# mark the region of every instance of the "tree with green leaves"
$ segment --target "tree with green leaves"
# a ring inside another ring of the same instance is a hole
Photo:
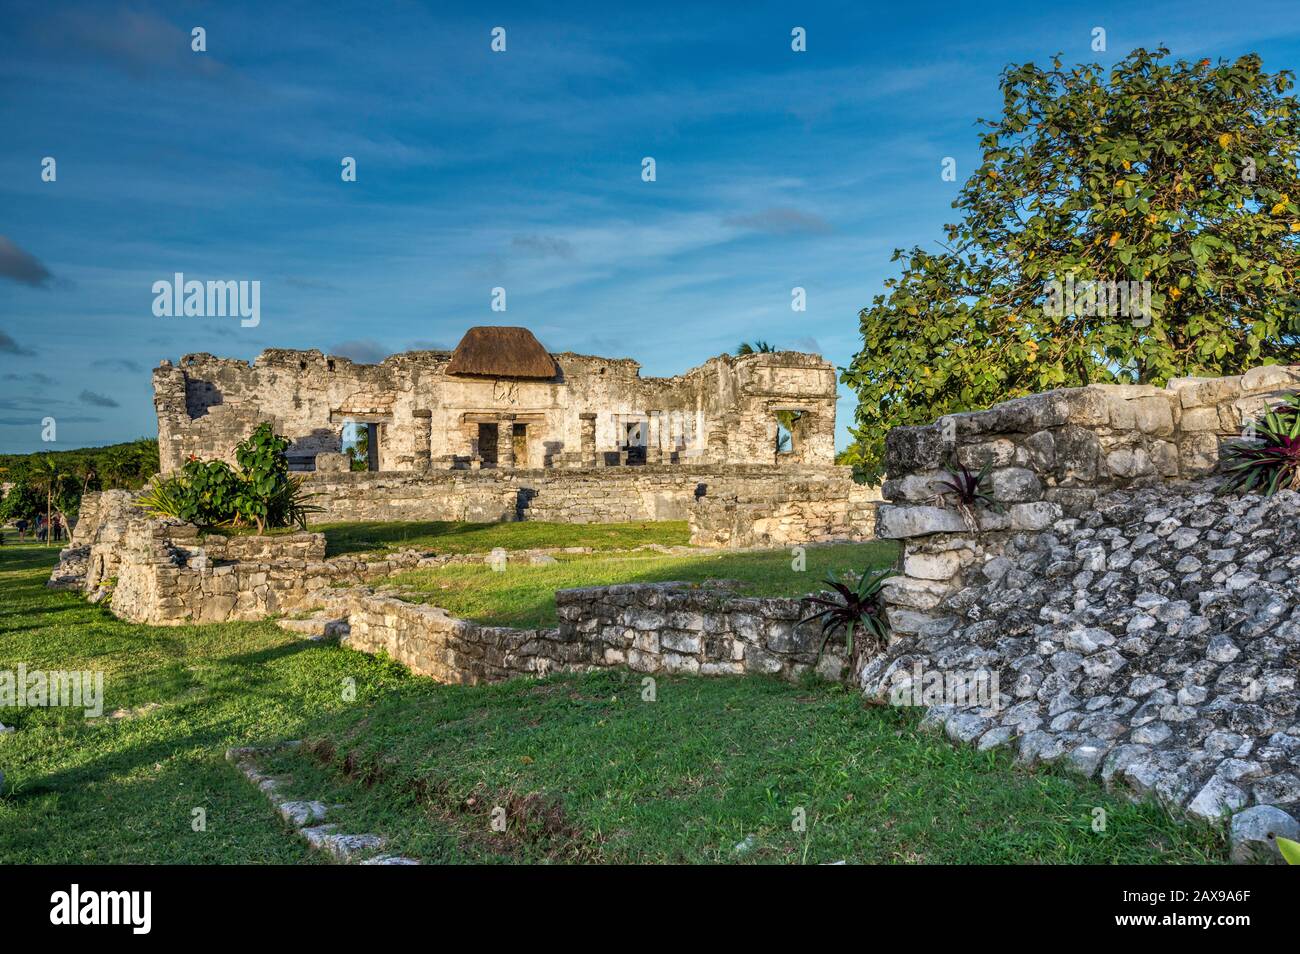
[[[48,454],[42,456],[32,471],[31,476],[38,493],[43,499],[47,545],[54,543],[53,516],[58,515],[70,525],[67,514],[75,512],[80,500],[76,478],[57,460]]]
[[[859,396],[851,463],[871,482],[882,477],[885,433],[893,426],[928,423],[947,413],[979,409],[1005,399],[1055,388],[1100,383],[1163,383],[1178,375],[1229,375],[1259,364],[1295,361],[1300,355],[1300,311],[1294,289],[1300,277],[1300,115],[1290,71],[1267,74],[1256,54],[1229,61],[1170,62],[1168,49],[1137,50],[1109,69],[1096,65],[1007,68],[1001,79],[1005,109],[999,121],[982,121],[982,159],[952,205],[962,213],[937,250],[896,250],[901,271],[859,316],[864,346],[841,375]]]
[[[739,356],[762,353],[775,353],[778,349],[769,343],[761,339],[754,342],[743,342],[736,348],[736,355]]]

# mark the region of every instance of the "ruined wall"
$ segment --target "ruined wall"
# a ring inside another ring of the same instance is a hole
[[[872,539],[875,534],[875,511],[880,499],[880,488],[855,484],[848,466],[791,473],[788,478],[779,480],[740,476],[711,481],[706,494],[695,497],[689,504],[691,543],[701,546],[736,547],[788,546],[802,543]]]
[[[1054,391],[1006,402],[984,411],[950,416],[928,426],[895,428],[888,434],[886,467],[890,477],[882,487],[887,502],[878,511],[878,535],[902,540],[902,577],[891,584],[891,623],[898,632],[922,633],[932,621],[924,607],[961,584],[963,571],[977,565],[1006,531],[1043,531],[1064,516],[1086,515],[1102,492],[1146,483],[1203,477],[1216,469],[1220,442],[1238,436],[1244,423],[1300,386],[1300,367],[1265,366],[1234,377],[1215,379],[1175,379],[1167,387],[1099,386]],[[935,480],[944,476],[943,465],[954,456],[974,470],[991,463],[990,488],[1004,513],[980,507],[977,526],[971,527],[955,507],[934,506]]]
[[[1166,387],[1102,385],[1052,391],[1006,402],[984,411],[950,415],[923,427],[895,427],[887,437],[885,498],[900,504],[921,504],[934,496],[933,482],[953,457],[975,470],[991,463],[994,494],[1006,504],[1049,500],[1071,513],[1083,511],[1101,490],[1129,485],[1144,478],[1194,478],[1214,471],[1221,441],[1238,436],[1245,422],[1300,385],[1300,367],[1266,366],[1238,376],[1217,379],[1177,378]],[[926,513],[898,513],[893,518],[926,520]]]
[[[304,532],[238,536],[202,534],[192,525],[151,516],[134,505],[131,492],[109,491],[84,497],[81,519],[50,580],[51,587],[83,589],[95,603],[108,597],[113,614],[128,621],[158,625],[257,619],[321,603],[331,587],[377,580],[420,564],[422,555],[408,551],[380,556],[341,556],[325,559],[325,536]]]
[[[803,412],[792,453],[781,455],[781,464],[831,464],[834,455],[835,371],[819,356],[789,352],[738,357],[722,355],[678,377],[642,378],[636,361],[562,353],[553,356],[561,372],[554,380],[498,379],[446,374],[448,352],[426,351],[396,354],[373,366],[318,352],[271,349],[249,363],[200,353],[183,356],[178,367],[165,362],[153,373],[163,473],[179,467],[188,455],[231,459],[234,445],[264,419],[293,442],[288,454],[298,467],[309,468],[316,454],[339,451],[343,425],[350,421],[377,425],[380,471],[419,471],[471,465],[472,458],[496,457],[498,467],[514,466],[508,441],[491,448],[479,447],[480,424],[496,424],[499,435],[519,424],[525,433],[518,466],[530,468],[593,466],[628,449],[628,425],[637,425],[647,461],[776,464],[777,411]],[[588,425],[582,415],[596,415]]]
[[[642,465],[583,470],[452,471],[423,474],[383,473],[316,473],[305,485],[323,511],[313,519],[320,523],[396,520],[461,520],[479,522],[530,520],[571,523],[696,520],[701,528],[700,545],[726,546],[757,545],[764,538],[795,542],[870,534],[870,499],[876,491],[853,484],[848,467],[794,467],[777,470],[755,465]],[[739,506],[743,520],[757,520],[746,533],[737,533],[735,523]]]
[[[912,673],[979,669],[999,676],[1000,692],[992,701],[931,704],[928,719],[958,741],[1013,746],[1022,762],[1058,761],[1137,795],[1150,795],[1203,818],[1215,818],[1253,804],[1300,808],[1300,704],[1294,692],[1300,640],[1300,495],[1285,490],[1270,498],[1216,494],[1214,471],[1221,441],[1238,435],[1243,423],[1300,385],[1300,368],[1263,367],[1232,378],[1174,381],[1166,389],[1093,387],[1040,394],[918,428],[896,428],[888,437],[886,503],[878,511],[878,535],[902,540],[901,573],[883,584],[892,641],[887,653],[863,666],[859,680],[869,695],[884,698],[915,681]],[[935,506],[932,483],[945,459],[952,454],[973,468],[992,462],[991,489],[1004,511],[980,506],[969,522],[953,506]]]
[[[818,637],[815,626],[797,627],[802,606],[798,600],[739,598],[718,590],[675,584],[632,584],[557,592],[556,601],[561,622],[558,628],[522,630],[485,626],[450,617],[440,608],[351,590],[346,608],[350,629],[346,645],[370,653],[382,651],[414,672],[443,682],[466,683],[490,682],[518,676],[618,666],[645,673],[697,673],[703,675],[766,673],[794,679],[815,666],[827,678],[840,678],[845,664],[833,645],[817,662]]]

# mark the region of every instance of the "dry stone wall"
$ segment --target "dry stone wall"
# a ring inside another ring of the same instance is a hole
[[[325,560],[325,537],[317,533],[293,533],[250,536],[202,535],[194,526],[150,516],[134,505],[132,495],[122,490],[86,495],[79,524],[51,579],[51,585],[83,589],[95,602],[109,597],[112,613],[128,621],[158,625],[264,619],[268,616],[319,604],[331,587],[383,579],[398,571],[419,565],[423,557],[410,551],[379,557],[341,556]]]
[[[1216,495],[1215,469],[1221,442],[1238,435],[1244,423],[1300,385],[1300,367],[1264,367],[1233,378],[1173,381],[1167,388],[1090,387],[1039,394],[917,428],[896,428],[887,438],[889,478],[878,514],[878,534],[901,541],[900,571],[883,586],[893,640],[887,652],[863,666],[858,678],[868,695],[918,701],[918,679],[959,687],[971,671],[998,677],[995,697],[920,699],[951,738],[984,746],[1012,745],[1024,762],[1063,760],[1083,773],[1209,819],[1258,805],[1300,809],[1300,732],[1295,681],[1300,655],[1300,496],[1286,491],[1269,498]],[[991,492],[1001,506],[963,515],[950,501],[936,500],[934,483],[952,456],[976,470],[991,463]]]
[[[854,484],[848,467],[803,467],[774,469],[754,466],[643,465],[572,471],[554,470],[476,471],[417,474],[395,473],[316,473],[308,480],[307,491],[320,495],[311,501],[324,509],[318,521],[440,520],[486,522],[526,520],[574,523],[691,520],[692,542],[702,546],[778,546],[835,539],[862,539],[872,536],[877,489]]]
[[[741,598],[715,588],[666,583],[632,584],[556,592],[559,627],[527,630],[487,626],[457,619],[438,608],[356,589],[349,591],[345,610],[351,628],[345,644],[362,652],[382,652],[416,672],[444,682],[475,683],[556,672],[623,666],[647,674],[695,673],[705,675],[773,674],[792,680],[814,667],[827,678],[840,679],[846,664],[834,644],[818,659],[819,639],[815,625],[798,626],[803,607],[799,600]]]
[[[880,488],[853,483],[850,467],[801,474],[795,478],[780,480],[738,478],[711,483],[708,493],[696,497],[688,508],[692,543],[702,546],[733,547],[787,546],[811,542],[851,541],[871,539],[875,532],[875,512],[880,499]]]

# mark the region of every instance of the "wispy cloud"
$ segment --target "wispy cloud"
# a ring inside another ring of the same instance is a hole
[[[728,217],[723,221],[728,225],[760,232],[780,234],[801,233],[826,234],[833,231],[831,224],[820,215],[793,207],[769,207],[753,213]]]
[[[133,79],[145,79],[151,76],[168,74],[214,76],[227,72],[227,67],[211,52],[197,52],[192,49],[191,28],[183,28],[151,13],[123,8],[92,7],[60,11],[59,17],[36,23],[33,32],[39,41],[65,55],[96,59],[120,70]]]
[[[0,354],[6,354],[16,356],[34,356],[36,352],[19,344],[6,332],[0,331]]]
[[[79,400],[83,403],[92,406],[108,408],[115,408],[120,407],[119,402],[113,398],[87,389],[82,391],[79,396]]]
[[[574,250],[572,244],[562,237],[550,235],[518,235],[513,238],[511,244],[513,248],[541,257],[556,257],[564,259],[571,259],[574,255]]]
[[[34,287],[41,287],[50,282],[53,277],[50,271],[32,254],[21,248],[10,239],[0,235],[0,277]]]
[[[140,363],[133,360],[122,358],[104,358],[95,360],[91,364],[92,367],[121,370],[130,373],[138,374],[144,372]]]
[[[392,352],[373,339],[357,339],[337,343],[327,350],[330,354],[348,358],[359,363],[372,364],[379,363]]]
[[[4,375],[4,380],[26,382],[30,382],[42,386],[50,386],[55,383],[54,379],[48,375],[40,372],[29,372],[25,373],[8,373]]]

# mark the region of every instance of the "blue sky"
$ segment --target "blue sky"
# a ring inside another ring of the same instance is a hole
[[[857,314],[893,272],[891,250],[937,240],[959,185],[940,180],[942,157],[955,157],[960,181],[978,161],[976,119],[998,115],[1000,70],[1025,60],[1112,61],[1135,47],[1164,43],[1186,59],[1260,53],[1269,71],[1300,67],[1300,9],[1292,2],[1183,2],[1164,3],[784,4],[544,4],[142,4],[0,4],[0,453],[93,445],[154,435],[149,368],[194,350],[250,359],[266,347],[314,347],[366,361],[413,347],[452,347],[471,324],[524,324],[550,349],[635,357],[648,375],[676,374],[749,338],[821,353],[842,366],[858,348]],[[261,324],[246,329],[234,318],[155,318],[151,285],[180,271],[189,278],[261,281]],[[844,446],[853,400],[842,387],[838,446]],[[807,312],[791,312],[791,287],[807,289]],[[58,442],[41,442],[41,418],[56,418]],[[190,51],[190,29],[206,29],[207,53]],[[340,180],[342,157],[356,157],[357,182]],[[1090,50],[1094,26],[1107,29],[1107,53]],[[494,26],[506,28],[506,53],[489,50]],[[641,181],[642,157],[656,158],[657,182]],[[793,27],[807,29],[807,52],[790,50]],[[492,288],[506,288],[507,312],[490,310]],[[41,181],[43,157],[57,159],[57,181]]]

